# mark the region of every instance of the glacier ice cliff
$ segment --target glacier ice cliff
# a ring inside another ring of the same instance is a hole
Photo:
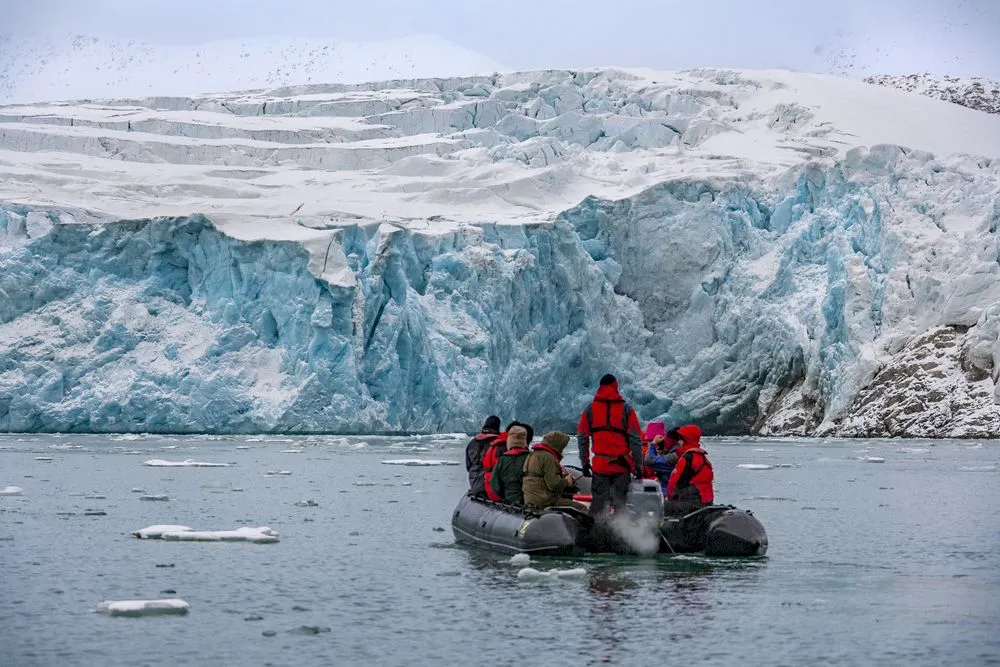
[[[713,433],[983,436],[1000,435],[1000,244],[1000,119],[945,103],[827,77],[709,70],[673,74],[600,70],[297,88],[213,96],[0,108],[0,431],[394,432],[471,430],[491,412],[569,431],[600,374],[614,371],[644,419],[694,420]],[[922,115],[902,124],[896,114],[916,108]]]

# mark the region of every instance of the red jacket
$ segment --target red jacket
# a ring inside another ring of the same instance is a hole
[[[485,472],[484,479],[486,494],[490,501],[498,502],[503,499],[492,489],[491,482],[493,470],[501,455],[506,451],[507,433],[504,432],[494,439],[486,449],[482,459],[482,467]]]
[[[642,465],[642,442],[640,426],[635,412],[624,400],[619,392],[617,383],[599,387],[592,402],[582,413],[577,428],[577,438],[581,462],[586,467],[591,465],[591,452],[593,456],[592,472],[603,475],[614,475],[632,472]]]
[[[700,447],[700,443],[695,442],[690,444],[685,443],[676,451],[679,457],[678,462],[668,479],[667,490],[667,498],[671,500],[709,504],[715,501],[713,487],[714,473],[705,451]]]

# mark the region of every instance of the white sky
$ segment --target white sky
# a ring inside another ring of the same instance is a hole
[[[281,35],[364,41],[395,38],[417,33],[438,34],[515,69],[612,65],[677,69],[697,66],[776,67],[847,74],[930,72],[938,74],[979,75],[1000,79],[1000,0],[613,0],[463,0],[63,0],[0,0],[0,31],[10,33],[80,33],[102,37],[132,38],[164,43],[198,43],[215,39]]]

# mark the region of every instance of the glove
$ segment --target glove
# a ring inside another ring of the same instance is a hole
[[[592,475],[591,466],[587,463],[583,463],[582,468],[582,476],[589,479]]]

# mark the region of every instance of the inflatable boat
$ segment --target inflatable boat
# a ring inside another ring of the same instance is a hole
[[[633,540],[622,539],[621,533],[603,524],[596,524],[587,514],[571,508],[550,508],[540,513],[467,495],[461,499],[453,514],[452,527],[457,542],[502,552],[558,556],[586,553],[637,553],[636,542],[657,544],[659,553],[703,553],[709,556],[739,557],[765,555],[769,542],[763,524],[749,511],[726,505],[705,506],[677,516],[664,515],[664,504],[657,482],[644,481],[634,483],[629,495],[627,520]],[[636,531],[647,531],[652,539],[635,539]],[[584,493],[575,497],[580,503],[589,500]]]

